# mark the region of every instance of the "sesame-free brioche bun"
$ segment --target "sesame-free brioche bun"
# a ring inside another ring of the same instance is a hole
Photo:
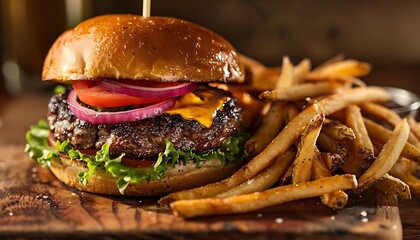
[[[222,180],[232,175],[235,171],[239,169],[239,164],[222,165],[220,161],[216,160],[201,162],[198,168],[195,163],[182,164],[168,169],[163,178],[142,183],[130,183],[124,192],[124,196],[156,196],[201,186]],[[81,183],[77,176],[79,172],[87,172],[88,170],[85,162],[75,160],[71,160],[68,156],[61,154],[60,161],[52,161],[50,167],[51,170],[58,179],[67,185],[83,191],[94,193],[110,195],[121,195],[115,183],[117,179],[103,169],[97,169],[90,179],[86,186]]]
[[[160,81],[164,82],[173,81],[204,82],[242,82],[244,78],[244,71],[242,66],[239,62],[239,57],[232,45],[219,35],[205,28],[187,21],[169,17],[152,17],[144,18],[140,16],[124,14],[100,16],[86,20],[74,28],[63,33],[55,42],[50,49],[45,60],[42,75],[42,80],[52,80],[64,82],[74,80],[104,79],[102,78]]]

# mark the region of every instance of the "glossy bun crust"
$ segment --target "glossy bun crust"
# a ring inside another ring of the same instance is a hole
[[[244,78],[244,71],[238,60],[238,55],[233,47],[224,38],[205,28],[187,21],[166,17],[154,17],[144,18],[139,15],[105,15],[86,20],[74,28],[63,33],[55,42],[49,51],[44,63],[42,75],[42,80],[68,81],[82,79],[97,79],[104,78],[160,81],[223,82],[242,82]]]
[[[211,161],[203,164],[198,167],[193,163],[185,165],[181,165],[171,169],[168,169],[165,175],[162,179],[143,183],[133,183],[129,184],[124,193],[125,196],[156,196],[201,186],[218,181],[228,177],[234,173],[241,166],[233,164],[222,166],[219,161]],[[102,194],[113,195],[121,195],[116,184],[117,179],[110,174],[102,169],[97,168],[86,186],[82,185],[78,179],[77,174],[82,171],[84,172],[88,171],[86,164],[75,160],[71,160],[66,156],[60,155],[60,161],[52,161],[50,168],[54,175],[61,181],[67,185],[83,191]]]

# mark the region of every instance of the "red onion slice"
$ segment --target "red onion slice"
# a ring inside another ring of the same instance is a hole
[[[171,98],[181,96],[194,91],[196,87],[196,83],[182,83],[178,85],[174,86],[162,87],[158,87],[133,85],[128,84],[112,80],[104,80],[100,82],[101,86],[113,92],[143,98]]]
[[[76,93],[73,89],[69,94],[67,99],[69,108],[75,116],[90,123],[95,124],[113,124],[127,122],[131,122],[151,117],[157,115],[161,113],[165,110],[175,105],[176,100],[172,98],[143,108],[139,108],[131,110],[115,112],[98,112],[94,110],[87,108],[83,106],[77,101],[77,97]]]

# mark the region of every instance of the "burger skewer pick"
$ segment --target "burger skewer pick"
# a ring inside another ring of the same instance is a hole
[[[230,92],[210,86],[208,83],[240,83],[244,81],[244,69],[239,59],[239,55],[230,43],[214,32],[188,21],[169,17],[150,16],[150,1],[145,1],[143,16],[124,14],[115,14],[100,16],[87,20],[62,34],[51,47],[44,62],[42,79],[69,85],[54,93],[48,105],[47,121],[42,121],[27,132],[27,148],[30,158],[51,169],[57,178],[68,185],[84,191],[103,194],[144,196],[159,195],[200,186],[226,178],[238,169],[246,156],[243,146],[246,139],[242,125],[242,110],[238,102]]]
[[[143,17],[145,18],[150,17],[151,7],[151,0],[143,0]]]

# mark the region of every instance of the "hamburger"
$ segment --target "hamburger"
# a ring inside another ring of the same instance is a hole
[[[65,32],[54,42],[46,57],[42,73],[42,79],[67,85],[57,88],[49,102],[46,121],[41,121],[28,131],[26,150],[31,158],[48,167],[57,178],[68,185],[84,191],[103,194],[120,194],[140,196],[153,196],[196,187],[226,178],[239,168],[246,154],[242,147],[246,137],[242,128],[242,110],[234,96],[227,91],[214,87],[210,83],[240,83],[244,81],[244,70],[232,45],[219,35],[205,28],[187,21],[168,17],[147,17],[120,14],[99,16],[85,21]]]

